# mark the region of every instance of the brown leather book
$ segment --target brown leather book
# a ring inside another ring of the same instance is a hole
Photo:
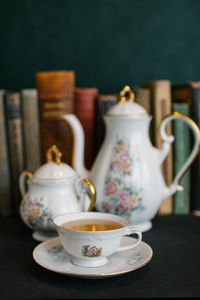
[[[76,88],[75,91],[74,108],[74,112],[80,121],[83,127],[85,136],[85,151],[84,155],[85,163],[86,168],[90,169],[91,168],[94,161],[95,155],[95,146],[94,142],[95,136],[94,136],[95,114],[95,100],[98,94],[98,89],[96,88]]]
[[[44,72],[36,72],[36,84],[38,92],[39,106],[40,132],[41,155],[42,163],[46,162],[46,151],[54,144],[56,145],[62,154],[62,161],[66,163],[71,165],[72,159],[72,147],[73,141],[71,128],[65,121],[60,119],[61,115],[74,112],[73,101],[74,103],[75,75],[75,71],[48,71]]]
[[[170,80],[157,80],[149,82],[143,84],[143,87],[150,88],[151,92],[151,98],[153,117],[152,121],[153,125],[153,130],[154,144],[159,150],[162,144],[162,140],[160,132],[160,126],[163,119],[167,116],[171,114],[172,110],[171,88],[171,84]],[[173,167],[172,146],[168,155],[162,164],[162,168],[165,180],[167,185],[169,185],[172,183],[173,175]],[[162,201],[161,206],[160,204],[159,214],[169,214],[173,213],[173,198],[172,196]],[[168,122],[167,127],[167,132],[169,135],[172,134],[172,124]]]

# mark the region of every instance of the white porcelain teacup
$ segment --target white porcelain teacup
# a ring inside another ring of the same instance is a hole
[[[140,242],[142,238],[141,232],[134,226],[129,226],[128,220],[120,216],[107,213],[95,212],[82,212],[78,213],[68,213],[55,217],[53,221],[55,225],[63,246],[66,251],[72,255],[72,262],[77,265],[85,267],[97,267],[106,264],[110,255],[117,251],[127,250],[136,247]],[[137,240],[133,239],[133,244],[126,246],[120,246],[120,241],[124,235],[129,235],[132,234],[137,234]]]

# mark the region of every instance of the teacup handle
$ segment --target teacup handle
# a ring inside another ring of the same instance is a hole
[[[116,251],[118,251],[127,250],[135,247],[140,243],[142,239],[142,235],[141,231],[137,230],[138,229],[134,226],[130,226],[126,228],[124,233],[123,235],[137,234],[138,237],[136,242],[130,245],[126,246],[119,246]]]
[[[92,211],[93,207],[94,208],[96,197],[96,190],[94,184],[87,178],[83,179],[82,178],[81,182],[85,182],[88,186],[90,191],[90,205],[88,209],[88,212]],[[86,195],[80,195],[83,197]]]

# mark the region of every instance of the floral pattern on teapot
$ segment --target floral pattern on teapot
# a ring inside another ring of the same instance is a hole
[[[43,201],[43,197],[40,197],[42,198],[31,200],[30,198],[26,198],[24,199],[21,207],[21,211],[23,215],[27,221],[29,225],[35,229],[36,229],[40,228],[40,225],[44,223],[49,224],[52,222],[52,215],[49,209],[44,205]]]
[[[121,138],[117,137],[117,140],[112,150],[112,158],[106,178],[105,183],[105,200],[103,203],[103,210],[106,212],[126,216],[128,217],[131,212],[137,209],[144,209],[142,204],[141,189],[137,187],[137,184],[132,183],[132,180],[130,180],[127,186],[128,179],[132,179],[132,175],[134,168],[134,155],[131,155],[130,150],[130,146],[128,142]]]

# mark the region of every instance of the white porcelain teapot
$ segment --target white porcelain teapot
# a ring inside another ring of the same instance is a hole
[[[161,149],[158,149],[152,146],[149,136],[149,126],[152,117],[148,115],[145,109],[140,105],[134,102],[134,92],[127,86],[122,90],[120,100],[117,104],[110,108],[104,118],[106,126],[106,135],[102,146],[98,154],[90,172],[85,167],[83,162],[84,152],[84,136],[83,129],[80,122],[74,114],[63,115],[62,118],[68,122],[72,128],[75,138],[74,169],[83,176],[89,176],[96,188],[97,196],[95,206],[97,211],[121,215],[129,219],[130,224],[136,225],[143,231],[149,230],[152,225],[151,221],[156,214],[162,201],[176,192],[179,187],[179,181],[198,153],[200,141],[200,132],[196,124],[189,118],[177,112],[165,118],[162,123],[160,128],[160,132],[163,142]],[[188,124],[194,135],[194,146],[188,158],[174,179],[170,186],[166,185],[161,169],[161,165],[170,150],[170,146],[175,137],[167,135],[165,129],[168,122],[177,119]]]
[[[33,238],[39,241],[44,241],[57,235],[55,226],[52,221],[55,216],[71,212],[79,212],[87,210],[91,211],[94,207],[96,192],[95,188],[91,181],[87,178],[83,179],[77,174],[73,168],[66,164],[61,162],[61,154],[56,146],[54,144],[47,152],[47,163],[38,168],[34,174],[29,171],[23,171],[19,178],[19,186],[23,199],[20,205],[20,215],[25,224],[34,231],[33,234]],[[89,186],[91,197],[91,199],[87,196],[85,183]],[[26,183],[28,183],[28,188],[26,188]],[[54,163],[53,157],[56,159]]]

